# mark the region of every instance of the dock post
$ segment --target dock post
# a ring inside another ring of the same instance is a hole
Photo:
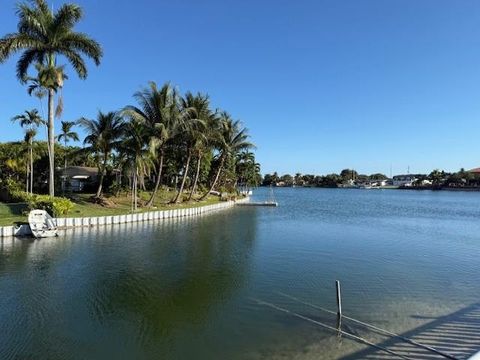
[[[335,282],[336,286],[336,290],[337,310],[337,324],[338,336],[341,336],[341,327],[342,313],[342,309],[341,290],[340,283],[337,279]]]

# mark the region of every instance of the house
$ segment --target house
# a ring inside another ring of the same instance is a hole
[[[393,186],[404,186],[408,187],[413,185],[414,182],[418,179],[419,175],[409,174],[405,175],[399,175],[393,176]]]
[[[388,179],[383,179],[379,180],[372,180],[372,186],[383,187],[388,185]]]
[[[92,167],[74,166],[70,166],[62,169],[62,188],[75,192],[79,192],[83,190],[86,184],[95,183],[98,177],[98,168]]]
[[[473,169],[467,170],[468,173],[471,173],[476,175],[480,175],[480,168],[475,168]]]

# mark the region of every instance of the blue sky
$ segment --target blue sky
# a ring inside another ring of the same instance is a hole
[[[273,171],[324,174],[352,167],[363,173],[383,172],[389,174],[391,165],[394,173],[411,172],[428,172],[435,168],[455,170],[480,166],[480,147],[477,139],[480,131],[480,1],[408,0],[300,0],[182,0],[168,1],[138,0],[76,0],[84,9],[86,16],[77,29],[87,32],[103,45],[105,55],[100,68],[90,64],[89,79],[81,82],[68,67],[69,78],[64,87],[65,109],[63,120],[75,120],[82,116],[93,118],[98,110],[109,111],[133,102],[132,94],[151,80],[161,83],[169,80],[183,90],[208,92],[215,106],[221,107],[245,123],[258,147],[256,152],[264,173]],[[39,105],[15,79],[15,57],[0,66],[0,141],[19,139],[22,135],[19,126],[10,122],[10,117]],[[14,0],[0,0],[0,35],[15,31]],[[58,7],[61,1],[55,0],[53,5]]]

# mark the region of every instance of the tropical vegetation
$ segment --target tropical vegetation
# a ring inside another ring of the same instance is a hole
[[[63,121],[61,131],[57,138],[55,163],[63,162],[63,167],[56,167],[56,176],[63,179],[62,186],[68,190],[67,166],[97,167],[97,180],[87,184],[86,190],[96,189],[90,201],[106,206],[115,206],[115,197],[121,194],[130,194],[132,210],[136,211],[141,207],[166,206],[170,203],[194,202],[203,201],[211,194],[235,193],[243,187],[253,187],[261,184],[260,166],[251,150],[255,148],[242,122],[234,119],[226,112],[211,107],[207,94],[186,92],[183,96],[168,83],[159,87],[151,81],[143,90],[134,93],[133,99],[138,105],[128,105],[115,111],[104,112],[99,111],[96,118],[90,119],[83,117],[74,122]],[[0,144],[0,181],[3,186],[3,201],[22,201],[30,203],[37,199],[32,194],[47,193],[49,153],[48,142],[38,141],[32,137],[26,142],[15,142]],[[27,130],[45,124],[35,109],[13,117]],[[82,129],[85,135],[82,146],[69,146],[69,141],[79,141],[78,129]],[[66,191],[65,196],[75,199],[78,194]],[[20,183],[27,183],[26,191],[20,191]],[[24,157],[17,157],[18,153],[25,153]],[[160,188],[163,194],[159,200]]]
[[[46,0],[34,0],[30,2],[22,2],[17,5],[17,13],[19,20],[17,27],[17,32],[8,34],[0,39],[0,63],[17,53],[22,52],[17,64],[17,76],[22,83],[33,82],[33,87],[29,87],[29,93],[40,88],[46,91],[48,98],[48,116],[47,120],[48,134],[49,173],[48,181],[50,196],[54,196],[55,169],[54,154],[55,137],[54,132],[55,104],[55,94],[62,88],[65,79],[64,66],[58,64],[61,58],[66,59],[81,79],[86,79],[88,72],[84,57],[92,59],[98,66],[103,53],[99,44],[84,33],[76,32],[74,28],[83,16],[82,8],[75,4],[62,4],[55,13],[49,6]],[[33,64],[37,72],[37,77],[28,77],[28,70]],[[57,116],[61,111],[62,105],[57,110]]]
[[[381,173],[376,173],[368,175],[364,174],[359,174],[355,169],[344,169],[338,174],[334,173],[325,175],[304,174],[298,173],[293,176],[289,174],[280,175],[276,172],[264,176],[260,182],[263,186],[272,186],[289,187],[293,186],[308,187],[326,187],[330,188],[345,187],[349,187],[357,185],[379,183],[386,180],[387,184],[392,181],[385,175]],[[476,190],[480,189],[480,169],[474,169],[467,171],[463,168],[456,172],[447,172],[436,169],[428,174],[419,174],[411,175],[415,180],[406,188],[411,189],[433,189],[437,190],[444,189],[467,189]]]
[[[188,92],[182,94],[168,82],[158,87],[153,81],[133,95],[133,102],[121,108],[98,112],[95,119],[79,115],[77,121],[61,121],[61,132],[55,137],[55,120],[61,120],[64,106],[62,89],[67,78],[67,64],[82,80],[88,76],[86,58],[98,66],[103,55],[100,43],[75,29],[83,16],[83,10],[76,4],[63,4],[55,10],[49,7],[46,0],[30,0],[17,4],[18,25],[16,31],[5,35],[0,40],[0,64],[17,54],[16,75],[21,83],[27,85],[27,93],[38,98],[40,109],[27,110],[11,119],[19,122],[25,133],[25,140],[0,144],[0,200],[47,208],[56,215],[68,213],[71,209],[67,199],[54,197],[61,187],[63,195],[79,203],[79,193],[73,190],[68,169],[77,166],[87,169],[96,169],[97,176],[83,182],[81,190],[90,194],[89,200],[97,206],[113,207],[124,203],[125,196],[129,196],[132,210],[190,202],[209,201],[210,194],[234,193],[243,186],[256,186],[260,184],[260,167],[251,151],[254,147],[243,124],[226,112],[212,107],[208,94]],[[41,126],[45,126],[47,141],[38,140],[36,136]],[[45,98],[47,113],[44,117],[43,108]]]

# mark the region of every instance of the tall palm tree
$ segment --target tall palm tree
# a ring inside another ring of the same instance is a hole
[[[57,137],[57,139],[60,143],[63,139],[64,145],[64,152],[65,150],[64,159],[64,175],[62,178],[62,191],[64,192],[66,188],[66,180],[67,158],[67,143],[71,140],[75,141],[79,141],[78,134],[74,131],[72,129],[76,122],[65,121],[61,121],[61,133]]]
[[[255,160],[255,156],[251,151],[245,150],[237,154],[235,161],[236,186],[238,182],[242,186],[248,187],[249,186],[258,186],[258,182],[260,174],[260,165]],[[296,178],[300,178],[298,175]]]
[[[90,119],[82,118],[78,120],[77,124],[86,130],[87,135],[84,140],[84,144],[90,145],[84,150],[95,155],[97,159],[97,164],[100,178],[96,194],[96,198],[100,198],[102,195],[102,191],[103,183],[109,158],[112,152],[119,147],[125,128],[124,120],[115,112],[102,113],[100,110],[96,119]]]
[[[57,57],[62,56],[66,58],[81,79],[85,79],[87,75],[87,68],[82,55],[92,59],[98,66],[102,55],[102,50],[99,44],[83,33],[75,32],[74,27],[81,19],[83,15],[82,9],[77,4],[63,4],[55,13],[50,9],[46,0],[32,0],[32,4],[22,2],[17,5],[17,13],[19,20],[16,33],[10,33],[0,39],[0,62],[3,62],[11,56],[22,51],[20,58],[17,63],[17,75],[21,82],[26,82],[28,78],[27,73],[30,65],[38,63],[42,64],[43,68],[42,72],[39,76],[43,85],[48,89],[48,124],[49,162],[49,194],[54,197],[54,96],[63,81],[63,69],[57,65]]]
[[[247,129],[243,127],[240,121],[234,121],[227,112],[220,112],[218,135],[216,142],[216,146],[218,150],[218,167],[216,173],[208,191],[199,199],[202,200],[208,196],[211,191],[215,188],[226,161],[231,159],[237,155],[240,151],[249,149],[255,147],[252,143],[248,141],[248,133]]]
[[[132,120],[125,124],[124,136],[118,148],[124,160],[124,167],[131,172],[132,180],[132,211],[136,211],[138,206],[138,181],[150,172],[150,170],[154,165],[153,157],[154,155],[154,147],[151,146],[149,140],[149,129],[140,122],[135,120]]]
[[[176,195],[172,202],[175,203],[181,202],[182,198],[181,197],[184,188],[195,146],[199,142],[201,142],[204,137],[206,111],[208,110],[208,97],[199,94],[196,96],[189,92],[181,100],[181,115],[180,130],[177,136],[178,138],[178,144],[185,150],[186,158],[181,183]]]
[[[37,132],[36,128],[30,128],[25,131],[25,136],[24,141],[28,144],[29,160],[27,164],[27,193],[29,190],[32,195],[33,193],[33,142]],[[28,182],[28,174],[30,174],[30,179]],[[29,186],[30,184],[30,190],[29,188],[28,184]]]
[[[73,131],[72,128],[76,125],[75,122],[67,121],[61,121],[61,132],[58,136],[57,139],[60,143],[62,141],[64,142],[64,146],[66,149],[67,145],[67,144],[70,140],[75,141],[79,141],[79,138],[77,132]],[[64,167],[66,170],[67,164],[67,154],[65,151]]]
[[[29,146],[29,162],[27,174],[27,178],[29,172],[30,178],[30,190],[27,185],[27,192],[33,193],[33,140],[37,133],[37,127],[44,123],[44,122],[40,116],[37,109],[33,109],[29,111],[26,111],[22,114],[16,116],[12,118],[12,121],[19,121],[22,128],[26,128],[26,135],[25,140]]]
[[[200,94],[193,95],[189,91],[181,101],[182,120],[180,123],[180,131],[178,135],[180,145],[185,149],[186,155],[186,160],[183,172],[182,180],[178,192],[173,201],[174,202],[180,202],[181,198],[189,170],[190,163],[193,156],[197,156],[197,164],[194,182],[189,198],[190,201],[197,184],[200,169],[201,159],[207,139],[207,126],[213,115],[210,106],[208,95]]]
[[[179,120],[178,97],[177,93],[168,82],[159,89],[155,82],[150,82],[148,87],[137,92],[133,95],[139,105],[138,106],[127,106],[122,112],[134,121],[143,124],[148,129],[149,135],[149,140],[152,148],[156,154],[156,177],[154,189],[147,204],[149,207],[153,205],[161,182],[162,172],[164,164],[165,150],[167,144],[175,135],[178,129]]]

